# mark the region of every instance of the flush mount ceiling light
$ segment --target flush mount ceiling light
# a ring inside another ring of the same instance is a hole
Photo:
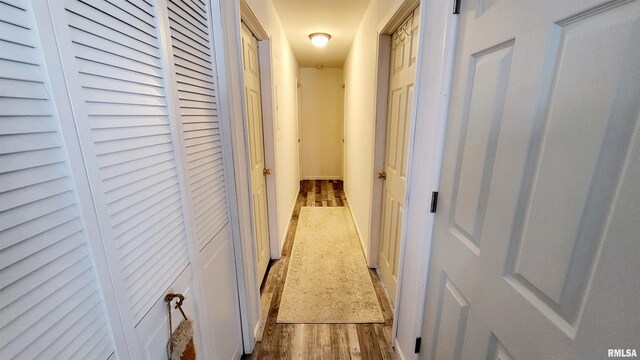
[[[318,47],[322,47],[326,45],[331,37],[331,35],[327,33],[313,33],[308,36],[313,44],[314,45]]]

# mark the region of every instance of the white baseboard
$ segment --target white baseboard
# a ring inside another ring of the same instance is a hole
[[[302,180],[342,180],[342,176],[338,175],[334,175],[328,176],[323,175],[321,176],[304,176],[303,175]]]
[[[354,216],[352,207],[348,205],[349,212],[350,214],[356,230],[356,232],[365,256],[365,260],[367,264],[369,264],[369,260],[368,258],[369,256],[367,247],[366,247],[360,230]],[[346,192],[343,187],[343,191],[347,200],[348,204],[352,204]]]
[[[300,191],[300,187],[298,183],[298,189],[290,211],[287,218],[288,220],[287,225],[282,238],[280,239],[279,240],[279,253],[277,259],[279,259],[282,255],[283,250],[287,235],[290,229],[291,223],[291,219],[295,210],[296,205],[297,203],[298,195]]]
[[[393,346],[395,350],[397,357],[400,360],[407,360],[407,358],[402,351],[399,346],[399,344],[394,335],[393,337],[393,341],[394,345]]]

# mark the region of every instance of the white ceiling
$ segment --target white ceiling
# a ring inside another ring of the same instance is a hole
[[[347,55],[356,31],[370,0],[273,0],[274,4],[296,57],[301,67],[310,67],[318,65],[323,65],[327,67],[342,67]],[[307,35],[316,32],[328,32],[332,37],[328,44],[321,48],[313,46]]]

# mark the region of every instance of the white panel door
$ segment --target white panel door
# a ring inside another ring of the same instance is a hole
[[[640,1],[464,1],[461,13],[442,175],[429,273],[423,339],[427,341],[422,359],[607,359],[609,348],[640,350],[640,220],[640,131],[639,126],[640,66]]]
[[[242,353],[239,304],[234,251],[229,225],[228,204],[224,169],[215,71],[213,45],[210,41],[209,9],[198,1],[184,0],[172,0],[167,3],[168,24],[171,36],[171,49],[175,71],[173,87],[179,104],[181,141],[183,157],[183,165],[194,237],[204,290],[206,311],[209,316],[209,324],[213,333],[203,338],[203,346],[218,359],[238,359]]]
[[[30,4],[26,2],[0,2],[0,359],[89,359],[104,360],[115,357],[113,341],[87,240],[87,234],[78,204],[75,187],[47,72],[43,62],[42,46]]]
[[[385,172],[386,178],[383,189],[381,225],[380,259],[379,261],[381,280],[388,292],[391,302],[395,302],[399,266],[400,242],[401,230],[404,214],[406,179],[408,162],[409,126],[412,111],[418,44],[419,14],[418,7],[391,37],[390,75],[386,132]]]
[[[251,177],[254,220],[254,233],[256,241],[258,276],[258,282],[261,283],[269,263],[270,257],[267,205],[265,173],[262,171],[266,168],[264,156],[263,126],[261,103],[257,40],[243,22],[241,31],[243,58],[243,68],[245,91],[245,107],[248,123]]]

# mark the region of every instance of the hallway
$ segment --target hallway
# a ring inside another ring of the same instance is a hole
[[[256,347],[252,355],[245,355],[244,359],[307,359],[311,358],[330,359],[396,359],[395,353],[391,346],[390,336],[393,320],[393,316],[390,306],[375,270],[369,270],[384,316],[385,324],[282,324],[276,322],[297,226],[301,206],[348,206],[347,200],[344,194],[342,181],[318,180],[303,180],[300,185],[300,189],[281,258],[271,263],[265,280],[261,288],[262,317],[263,321],[258,332]]]

